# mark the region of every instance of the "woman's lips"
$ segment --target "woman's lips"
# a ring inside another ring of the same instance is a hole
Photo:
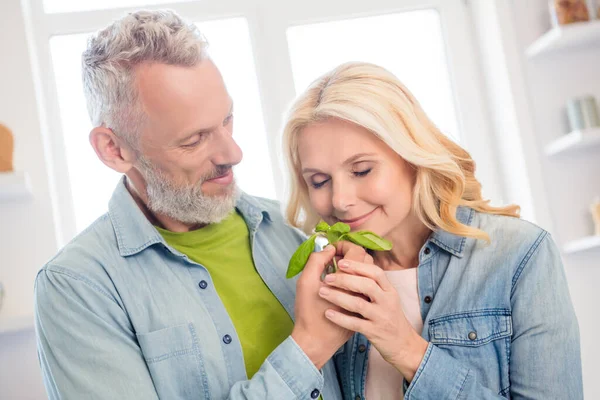
[[[367,221],[379,207],[377,207],[370,212],[359,217],[352,219],[340,219],[338,220],[350,226],[351,229],[354,229],[358,227]]]

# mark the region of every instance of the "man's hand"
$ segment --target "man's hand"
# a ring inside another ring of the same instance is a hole
[[[352,335],[354,333],[333,323],[325,317],[325,311],[332,308],[341,312],[340,308],[333,305],[319,296],[319,289],[326,286],[321,280],[321,275],[328,264],[332,262],[334,256],[354,261],[365,262],[373,262],[371,256],[361,247],[348,242],[339,242],[336,247],[329,245],[322,252],[312,253],[297,283],[295,310],[296,323],[291,336],[312,361],[319,370]]]

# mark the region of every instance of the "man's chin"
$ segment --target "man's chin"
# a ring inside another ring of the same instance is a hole
[[[239,195],[239,190],[233,181],[231,184],[217,188],[209,188],[212,190],[203,190],[203,193],[206,197],[227,199],[233,196],[238,197]]]

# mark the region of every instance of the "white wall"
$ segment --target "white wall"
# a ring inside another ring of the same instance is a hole
[[[36,351],[35,344],[35,336],[34,331],[30,330],[15,334],[10,334],[2,336],[0,348],[0,399],[5,400],[35,400],[48,399],[42,383]]]
[[[4,284],[6,293],[0,316],[5,317],[33,315],[33,283],[36,272],[56,251],[56,240],[42,137],[40,120],[35,93],[22,8],[19,0],[2,0],[0,6],[0,121],[12,129],[15,135],[15,169],[28,172],[33,190],[33,196],[29,201],[0,202],[0,280]],[[41,399],[46,398],[39,371],[33,330],[20,333],[0,335],[0,399]]]
[[[582,48],[533,60],[524,60],[524,69],[529,89],[529,95],[537,142],[540,148],[568,131],[563,109],[567,98],[590,93],[600,100],[600,45],[594,47]],[[589,207],[595,195],[600,195],[600,157],[597,149],[554,158],[540,157],[547,197],[553,221],[553,235],[562,246],[567,242],[593,233]],[[597,307],[600,302],[600,249],[586,253],[564,257],[565,265],[575,309],[579,319],[581,333],[585,394],[588,399],[600,399],[600,382],[597,377],[599,371],[600,347],[595,336],[600,329]],[[513,0],[515,7],[513,17],[516,23],[519,42],[522,50],[549,28],[546,0],[523,1]]]
[[[534,221],[551,232],[561,248],[566,242],[593,234],[589,205],[595,195],[600,195],[600,160],[598,148],[563,156],[549,158],[543,151],[544,146],[568,131],[563,105],[569,97],[590,93],[600,99],[600,49],[598,45],[563,52],[532,60],[525,56],[525,49],[550,28],[547,0],[470,0],[489,94],[489,110],[496,129],[496,144],[503,154],[504,186],[510,200],[533,207]],[[585,398],[592,399],[600,398],[600,383],[596,377],[599,371],[600,348],[595,341],[595,334],[600,328],[596,308],[600,301],[598,286],[600,279],[600,249],[576,255],[563,255],[564,262],[573,302],[580,323]]]
[[[506,6],[506,2],[493,0],[479,1],[471,1],[470,9],[473,22],[474,35],[477,43],[487,94],[487,110],[491,118],[494,134],[493,141],[498,152],[505,202],[517,204],[521,207],[521,216],[551,231],[552,225],[548,210],[541,169],[539,165],[539,149],[533,133],[531,114],[521,66],[521,50],[517,45],[515,29],[511,19],[512,8]]]

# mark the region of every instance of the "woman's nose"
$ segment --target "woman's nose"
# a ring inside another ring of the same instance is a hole
[[[344,212],[348,211],[350,207],[354,205],[355,201],[355,196],[353,188],[351,183],[341,181],[343,182],[337,181],[339,182],[333,184],[332,205],[336,211]]]

